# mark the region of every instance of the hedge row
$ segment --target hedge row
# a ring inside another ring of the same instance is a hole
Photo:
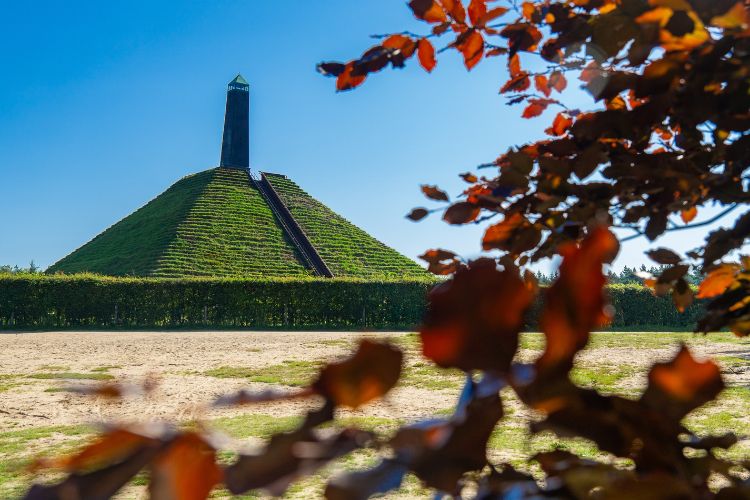
[[[180,279],[114,278],[90,275],[58,276],[34,275],[0,275],[0,330],[88,328],[177,328],[380,329],[411,329],[418,325],[423,314],[426,293],[433,283],[425,280],[375,282],[350,279],[286,279],[264,280],[238,279]],[[691,328],[701,313],[701,305],[695,305],[683,314],[677,312],[669,299],[654,297],[648,290],[636,285],[615,285],[608,288],[616,311],[612,328],[637,330],[642,329],[686,330]],[[535,318],[541,306],[537,303],[530,315],[529,329],[535,329]]]

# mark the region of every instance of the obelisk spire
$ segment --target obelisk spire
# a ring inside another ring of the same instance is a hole
[[[220,167],[249,169],[249,84],[239,73],[228,85]]]

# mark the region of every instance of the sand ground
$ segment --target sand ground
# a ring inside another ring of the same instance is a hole
[[[205,332],[65,332],[0,334],[0,442],[3,433],[54,427],[96,424],[102,422],[140,422],[152,420],[221,422],[253,413],[280,419],[295,416],[317,405],[316,401],[279,402],[240,409],[211,410],[207,404],[218,396],[242,388],[266,389],[271,386],[287,387],[286,371],[288,366],[290,380],[299,376],[288,362],[300,362],[312,375],[314,367],[311,362],[320,362],[346,356],[361,337],[388,338],[405,349],[410,375],[384,400],[342,415],[364,422],[404,422],[446,413],[453,406],[461,385],[461,375],[454,373],[442,374],[421,358],[417,335],[404,333],[286,332]],[[644,386],[648,367],[655,361],[668,359],[675,353],[677,340],[686,340],[695,354],[702,357],[718,357],[727,385],[747,391],[750,387],[750,341],[728,341],[693,337],[686,334],[626,333],[597,334],[591,346],[579,355],[580,366],[586,368],[580,375],[594,377],[616,370],[621,375],[604,390],[635,396]],[[95,384],[90,378],[110,378],[138,382],[151,375],[159,379],[158,388],[148,397],[136,397],[114,402],[60,391],[69,384]],[[227,367],[269,371],[273,377],[265,382],[254,382],[243,376],[210,376],[211,371]],[[530,334],[518,356],[526,360],[534,359],[543,345],[542,335]],[[738,412],[747,400],[721,402],[712,412]],[[54,434],[32,443],[31,449],[44,449],[46,445],[64,439]],[[508,401],[515,418],[529,418],[517,402]],[[493,450],[494,457],[516,457],[520,451]],[[404,498],[422,496],[424,492],[413,489],[394,496]],[[22,480],[9,475],[8,484]],[[300,497],[317,496],[303,490]],[[740,427],[750,429],[746,417]],[[130,489],[137,499],[138,488]],[[5,458],[0,451],[0,467]]]

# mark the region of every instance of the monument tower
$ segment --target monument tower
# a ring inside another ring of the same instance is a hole
[[[220,167],[228,168],[249,169],[249,84],[239,73],[228,85]]]

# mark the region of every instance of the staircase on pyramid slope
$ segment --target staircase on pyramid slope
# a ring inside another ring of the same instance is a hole
[[[249,158],[249,85],[239,74],[228,86],[220,167],[184,177],[153,200],[50,267],[47,271],[68,273],[87,272],[116,276],[191,277],[351,277],[369,279],[425,277],[427,272],[413,261],[377,240],[312,197],[284,175],[268,173],[251,174]]]

